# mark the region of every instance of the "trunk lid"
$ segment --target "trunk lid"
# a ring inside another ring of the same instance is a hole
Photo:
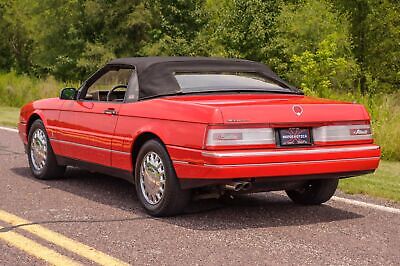
[[[170,97],[169,100],[178,101],[217,108],[221,111],[224,123],[229,124],[275,124],[279,125],[288,124],[330,124],[336,122],[349,122],[354,121],[369,120],[369,116],[362,105],[298,95],[278,94],[233,94],[231,95],[203,95]]]

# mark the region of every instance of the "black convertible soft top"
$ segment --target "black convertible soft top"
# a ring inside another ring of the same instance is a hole
[[[127,65],[135,67],[138,74],[138,78],[140,91],[139,99],[167,95],[182,93],[181,89],[175,77],[174,73],[201,73],[236,72],[255,73],[273,81],[282,86],[282,93],[289,93],[302,94],[302,92],[281,79],[268,67],[263,64],[247,60],[237,59],[230,59],[206,57],[131,57],[129,58],[121,58],[110,61],[107,65]]]

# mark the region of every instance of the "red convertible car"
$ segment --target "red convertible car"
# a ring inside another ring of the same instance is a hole
[[[35,101],[24,106],[20,112],[19,133],[26,147],[30,169],[36,178],[49,179],[62,176],[67,166],[80,167],[127,179],[135,184],[138,199],[148,213],[155,216],[175,215],[181,212],[192,197],[205,197],[278,190],[285,190],[290,199],[299,204],[320,204],[330,199],[336,190],[339,179],[356,176],[372,172],[379,166],[380,148],[373,143],[369,115],[362,105],[304,96],[302,92],[281,79],[263,64],[245,60],[192,57],[148,57],[144,58],[122,58],[111,61],[86,80],[79,89],[67,88],[62,90],[60,97]]]

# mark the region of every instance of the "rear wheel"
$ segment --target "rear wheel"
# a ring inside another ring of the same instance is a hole
[[[181,213],[190,200],[190,190],[185,190],[181,189],[173,167],[173,165],[165,148],[158,140],[149,140],[141,147],[136,161],[135,174],[135,183],[137,196],[141,204],[150,215],[157,216],[171,216]]]
[[[33,176],[39,179],[51,179],[63,176],[65,170],[65,166],[58,165],[53,151],[44,126],[42,120],[37,120],[33,122],[33,123],[29,131],[28,140],[27,152],[28,156],[28,160],[30,167]]]
[[[327,179],[323,180],[314,180],[309,182],[300,189],[292,190],[287,190],[286,192],[289,198],[294,202],[299,204],[310,205],[316,205],[321,204],[329,200],[334,194],[337,188],[338,184],[338,179]]]

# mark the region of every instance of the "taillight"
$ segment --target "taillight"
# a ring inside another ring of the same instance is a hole
[[[313,138],[315,143],[324,143],[347,142],[372,142],[372,135],[371,128],[370,124],[356,124],[354,125],[344,125],[326,126],[318,127],[313,129]]]
[[[216,147],[239,146],[254,146],[275,145],[275,139],[274,130],[271,128],[209,128],[207,133],[206,146],[209,147]]]

